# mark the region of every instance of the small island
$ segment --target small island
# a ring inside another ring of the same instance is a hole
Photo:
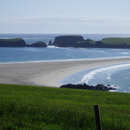
[[[16,39],[0,39],[0,47],[25,47],[26,45],[25,41],[23,39],[19,38],[14,38]]]
[[[26,44],[24,40],[20,38],[16,38],[14,39],[0,39],[0,47],[47,47],[47,44],[44,42],[40,41],[30,44]]]
[[[100,41],[94,41],[90,39],[84,40],[82,36],[78,35],[71,35],[67,36],[59,36],[55,38],[53,45],[60,47],[70,47],[85,48],[91,47],[92,48],[130,48],[130,38],[105,38]]]
[[[76,43],[80,41],[84,41],[83,37],[78,35],[69,35],[67,36],[59,36],[55,38],[53,45],[55,45],[59,47],[74,47],[75,43]]]
[[[59,47],[67,47],[84,48],[130,48],[130,38],[105,38],[100,41],[94,41],[90,39],[84,40],[83,36],[79,35],[68,35],[66,36],[59,36],[55,37],[54,42],[50,41],[48,45],[45,42],[41,41],[36,42],[31,44],[26,44],[24,40],[22,38],[6,39],[0,39],[0,47],[47,47],[49,45],[53,45]]]

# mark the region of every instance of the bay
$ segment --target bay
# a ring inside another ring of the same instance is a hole
[[[95,59],[102,59],[122,57],[130,57],[130,49],[120,49],[100,48],[69,48],[71,47],[66,48],[62,48],[51,46],[46,47],[48,48],[19,47],[6,47],[0,48],[0,63],[9,63],[26,62],[30,62],[55,61],[70,60]],[[70,83],[82,83],[87,82],[89,84],[98,84],[96,83],[105,84],[109,84],[118,86],[118,88],[117,92],[125,92],[130,93],[130,65],[129,63],[127,67],[121,67],[113,69],[112,69],[114,66],[106,66],[99,68],[95,68],[77,73],[61,81],[63,84]],[[67,35],[71,35],[69,34],[0,34],[0,39],[21,38],[25,40],[26,44],[31,44],[38,41],[43,41],[47,43],[51,40],[53,42],[56,36]],[[97,41],[107,37],[130,37],[130,34],[79,34],[77,35],[81,35],[86,39],[90,39],[95,40]],[[90,75],[92,72],[96,72],[91,79],[87,80],[87,77],[83,82],[83,78],[87,75]],[[111,67],[111,69],[106,70],[106,68],[110,68]],[[98,70],[105,70],[103,71],[96,71]],[[115,65],[118,66],[120,65]]]

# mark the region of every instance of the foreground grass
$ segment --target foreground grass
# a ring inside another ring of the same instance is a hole
[[[130,130],[130,94],[120,93],[102,92],[98,91],[84,90],[64,89],[44,87],[27,86],[17,85],[10,85],[0,84],[0,129],[5,130],[32,130],[62,130],[62,129],[69,130],[96,130],[94,110],[94,105],[99,103],[103,130]]]

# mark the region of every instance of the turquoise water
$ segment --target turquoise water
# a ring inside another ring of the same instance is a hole
[[[111,49],[93,48],[84,49],[72,48],[61,48],[55,47],[49,46],[51,47],[43,48],[37,48],[19,47],[13,48],[9,47],[5,48],[0,48],[0,63],[18,62],[36,62],[45,61],[62,60],[69,60],[86,59],[105,58],[125,57],[129,57],[130,55],[130,50],[128,49]]]
[[[29,62],[54,61],[65,60],[70,60],[87,59],[91,59],[104,58],[102,59],[121,57],[130,57],[130,49],[116,49],[96,48],[62,48],[51,46],[46,47],[48,48],[40,48],[16,47],[14,48],[10,47],[4,48],[0,48],[0,63],[4,63]],[[77,73],[71,76],[66,78],[65,80],[61,81],[63,84],[70,83],[77,83],[98,84],[105,84],[105,85],[109,84],[115,86],[116,84],[117,88],[117,92],[126,92],[130,93],[130,63],[126,64],[122,64],[110,66],[104,66],[99,68],[95,68]],[[58,34],[0,34],[0,39],[2,38],[6,39],[11,38],[23,38],[28,45],[37,41],[43,41],[47,43],[51,40],[53,42],[55,37],[60,35]],[[111,37],[130,37],[130,35],[114,34],[83,34],[81,35],[85,38],[83,39],[101,40],[102,38]]]

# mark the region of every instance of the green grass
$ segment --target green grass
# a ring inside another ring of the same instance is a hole
[[[79,44],[84,43],[85,45],[86,41],[80,41],[76,43]],[[89,43],[94,44],[95,44],[96,41],[88,41]]]
[[[61,130],[96,130],[94,110],[94,105],[99,103],[103,130],[130,130],[130,94],[125,93],[103,92],[99,91],[83,90],[57,88],[41,87],[30,86],[16,85],[10,85],[0,84],[0,129],[3,130]]]
[[[118,45],[126,43],[128,45],[130,45],[130,38],[106,38],[103,40],[100,41],[103,42],[105,44]]]
[[[105,38],[102,40],[100,41],[104,43],[102,44],[114,45],[118,45],[125,44],[130,45],[130,38]],[[84,43],[86,43],[86,41],[81,41],[77,42],[77,44]],[[95,41],[89,41],[89,43],[94,44],[97,42]]]

